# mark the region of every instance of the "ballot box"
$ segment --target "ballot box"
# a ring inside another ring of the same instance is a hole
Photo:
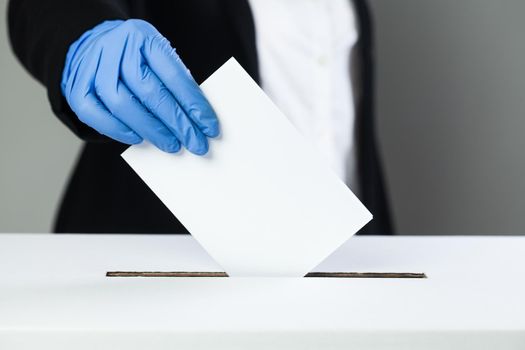
[[[348,278],[326,277],[298,278],[172,277],[106,277],[109,271],[221,271],[221,267],[188,235],[86,235],[0,234],[0,349],[69,349],[109,349],[146,350],[175,349],[423,349],[525,349],[525,237],[353,237],[314,270],[325,272],[394,273],[424,273],[427,278]]]

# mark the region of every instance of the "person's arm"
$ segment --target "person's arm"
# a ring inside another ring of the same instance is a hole
[[[66,101],[61,90],[61,82],[66,56],[70,46],[74,42],[85,32],[106,20],[121,19],[125,20],[129,18],[127,1],[118,0],[10,0],[8,10],[8,21],[9,35],[12,47],[16,55],[26,69],[46,87],[53,112],[78,136],[84,140],[89,141],[107,140],[107,138],[79,120]]]
[[[102,134],[125,144],[136,144],[146,140],[165,152],[177,152],[183,147],[197,155],[206,154],[209,146],[208,138],[219,135],[219,127],[216,114],[199,87],[169,41],[151,24],[139,19],[121,19],[127,17],[125,3],[108,3],[100,1],[74,1],[44,0],[42,4],[32,0],[12,1],[9,13],[12,40],[15,51],[29,71],[47,87],[53,110],[78,136],[89,141],[100,139]]]

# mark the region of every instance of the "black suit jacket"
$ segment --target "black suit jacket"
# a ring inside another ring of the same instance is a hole
[[[221,66],[229,57],[234,56],[250,75],[259,82],[259,76],[253,19],[247,0],[188,0],[166,1],[124,0],[10,0],[8,14],[10,38],[14,52],[29,72],[46,87],[53,113],[82,140],[86,141],[66,191],[57,216],[55,232],[121,233],[187,233],[185,229],[119,156],[128,146],[109,140],[78,120],[61,94],[60,83],[66,53],[69,47],[81,34],[105,20],[139,18],[149,21],[170,41],[199,83]],[[359,55],[361,64],[358,77],[362,93],[358,103],[357,124],[358,162],[360,182],[360,198],[374,215],[374,219],[360,233],[391,234],[392,229],[374,135],[372,89],[372,51],[370,18],[364,2],[358,0],[355,4],[358,14],[360,30]]]

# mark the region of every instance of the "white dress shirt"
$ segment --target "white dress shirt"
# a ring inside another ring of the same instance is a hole
[[[350,0],[249,0],[255,23],[256,39],[262,88],[297,128],[313,145],[341,179],[347,183],[353,191],[357,191],[354,125],[355,118],[354,93],[350,77],[351,53],[357,42],[358,34],[355,13]]]

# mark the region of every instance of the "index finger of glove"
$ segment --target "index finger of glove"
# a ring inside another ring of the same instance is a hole
[[[193,78],[175,51],[166,39],[160,35],[149,38],[152,41],[144,47],[143,54],[150,67],[177,100],[187,116],[207,137],[217,137],[220,131],[218,119],[213,109],[205,97],[202,91]]]

